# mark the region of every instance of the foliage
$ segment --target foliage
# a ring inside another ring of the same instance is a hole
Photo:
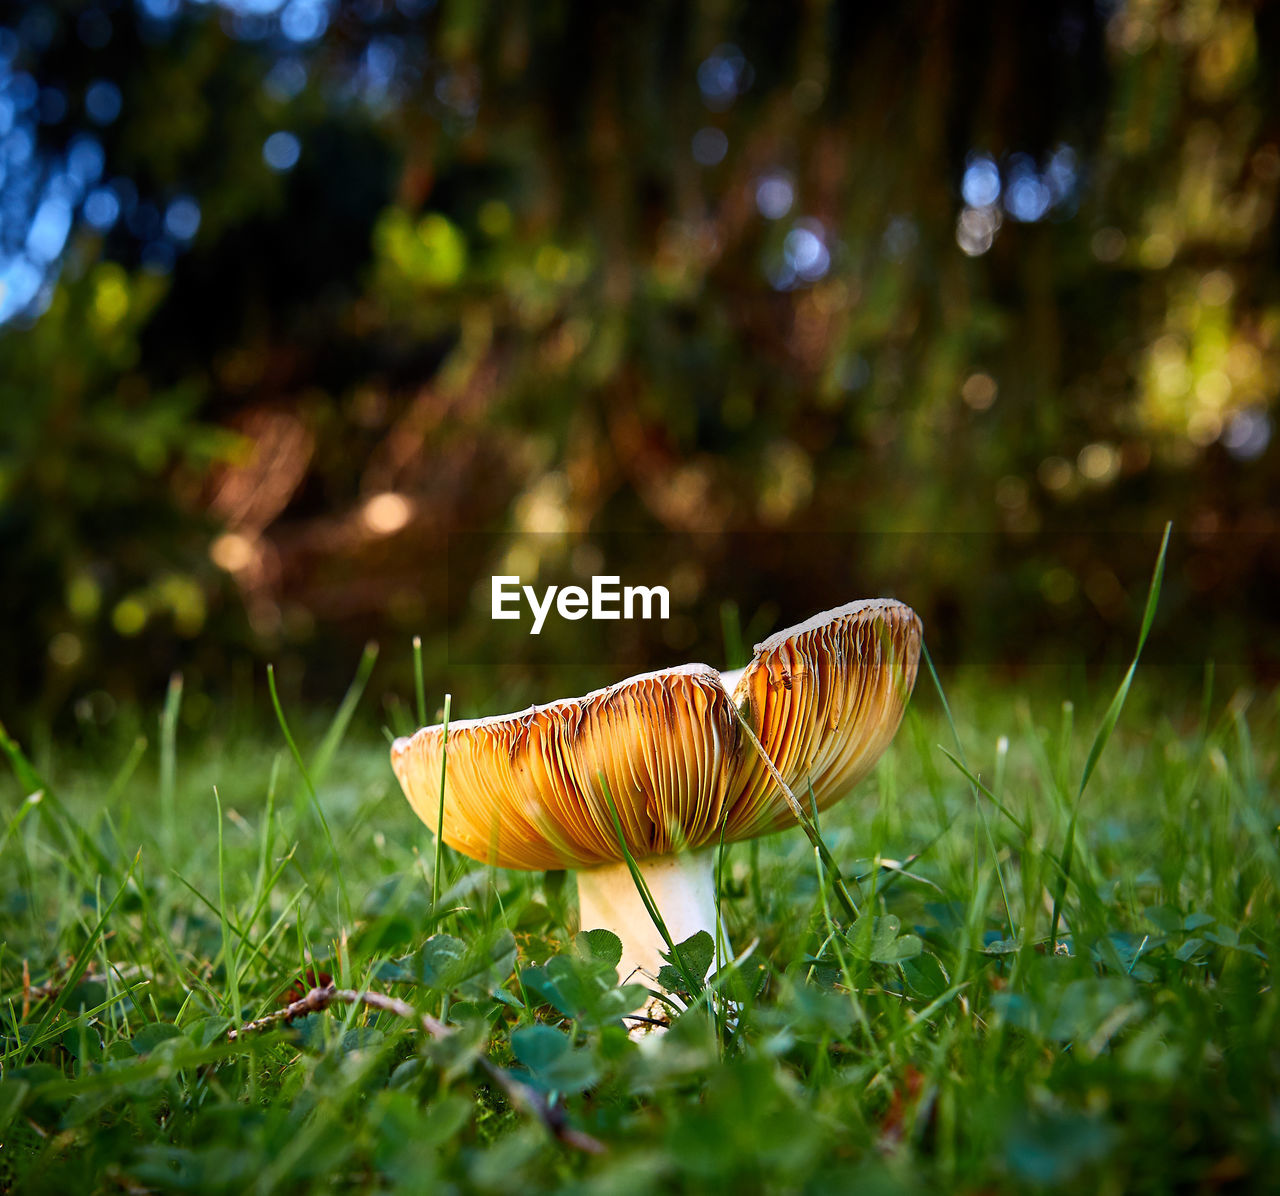
[[[337,691],[347,652],[370,636],[423,634],[429,664],[480,652],[491,628],[474,614],[472,583],[503,563],[558,581],[603,558],[670,584],[684,599],[661,644],[623,634],[598,651],[563,633],[503,654],[503,685],[566,684],[565,659],[609,661],[613,675],[713,651],[722,600],[764,626],[865,591],[894,591],[920,608],[948,660],[1106,659],[1149,552],[1125,532],[1178,524],[1169,589],[1170,659],[1198,662],[1207,653],[1274,670],[1274,396],[1280,386],[1280,309],[1273,270],[1280,154],[1267,114],[1280,42],[1268,9],[1197,2],[777,7],[661,4],[623,13],[588,4],[174,3],[23,5],[0,40],[4,93],[14,110],[1,269],[20,268],[43,196],[72,212],[43,284],[0,339],[0,551],[25,581],[2,600],[11,662],[0,695],[15,707],[41,690],[46,711],[154,690],[172,668],[225,684],[238,647],[270,655],[314,692]],[[495,533],[470,555],[456,535],[469,529]],[[102,87],[115,88],[117,116],[96,104]]]
[[[922,688],[871,787],[824,814],[823,834],[865,909],[859,921],[842,920],[821,861],[796,831],[727,850],[720,903],[734,945],[755,948],[654,1046],[632,1044],[619,1018],[647,995],[613,977],[620,944],[604,929],[570,934],[556,875],[496,872],[446,852],[441,901],[431,900],[432,842],[394,786],[382,741],[356,720],[340,752],[330,728],[294,716],[294,735],[339,858],[286,747],[232,729],[193,737],[170,712],[165,735],[179,735],[171,799],[151,749],[100,737],[48,748],[32,765],[12,744],[11,812],[0,835],[0,1191],[96,1190],[104,1186],[210,1191],[419,1190],[442,1184],[468,1191],[875,1190],[1146,1190],[1262,1183],[1280,1164],[1274,1121],[1274,1046],[1280,1034],[1275,978],[1280,939],[1276,697],[1214,692],[1187,703],[1141,675],[1080,807],[1058,950],[1051,949],[1051,907],[1090,740],[1073,729],[1106,719],[1103,696],[1059,693],[961,684],[951,696],[960,740],[987,797],[933,745],[951,740],[946,718]],[[228,1043],[225,1031],[327,981],[395,994],[456,1028],[441,1042],[387,1012],[345,1006]],[[558,1143],[474,1065],[482,1057],[518,1076],[607,1148],[597,1156]],[[680,943],[684,970],[707,976],[710,944]]]

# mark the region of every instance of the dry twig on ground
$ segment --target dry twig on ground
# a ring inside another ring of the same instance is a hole
[[[377,992],[340,989],[331,984],[313,988],[301,998],[274,1012],[228,1032],[228,1040],[237,1042],[244,1034],[260,1032],[310,1014],[325,1011],[333,1004],[358,1005],[384,1012],[415,1022],[436,1041],[443,1040],[454,1032],[450,1026],[429,1014],[422,1013],[403,1000]],[[562,1107],[550,1105],[540,1093],[488,1059],[482,1057],[477,1062],[488,1077],[499,1085],[513,1104],[534,1116],[559,1140],[576,1149],[592,1153],[604,1153],[605,1147],[599,1140],[571,1126]]]

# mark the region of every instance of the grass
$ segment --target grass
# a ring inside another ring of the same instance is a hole
[[[834,898],[831,870],[800,829],[724,850],[719,903],[737,952],[759,940],[731,978],[715,980],[655,1051],[632,1045],[617,1020],[641,996],[612,982],[609,935],[570,935],[572,887],[560,875],[498,872],[436,848],[394,785],[383,734],[360,714],[370,657],[335,719],[285,709],[271,735],[189,730],[173,686],[162,717],[25,754],[5,738],[13,769],[0,795],[0,1192],[422,1190],[636,1192],[655,1190],[1184,1191],[1260,1188],[1280,1171],[1280,1021],[1275,984],[1280,935],[1276,693],[1194,692],[1141,667],[1118,723],[1108,711],[1117,676],[1082,691],[1051,673],[1019,686],[978,677],[952,679],[948,714],[923,675],[909,717],[873,778],[822,818],[824,844],[860,894],[856,921]],[[356,1000],[228,1040],[227,1031],[331,982],[350,996],[369,989],[391,998],[378,1009]],[[1115,727],[1099,756],[1093,730]]]

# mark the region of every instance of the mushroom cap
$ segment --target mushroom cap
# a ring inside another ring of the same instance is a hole
[[[837,801],[875,764],[900,722],[915,679],[921,642],[921,622],[911,609],[890,599],[849,603],[763,640],[729,692],[725,682],[734,678],[700,663],[643,674],[585,695],[507,715],[449,723],[444,789],[443,840],[466,855],[504,867],[529,869],[588,868],[623,859],[600,776],[614,799],[628,849],[639,859],[715,843],[749,838],[788,826],[795,817],[737,719],[740,710],[787,783],[804,800],[810,782],[820,810]],[[439,724],[394,741],[392,766],[415,812],[434,830],[439,819],[445,728]]]

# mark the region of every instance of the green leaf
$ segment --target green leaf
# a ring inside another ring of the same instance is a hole
[[[450,935],[441,933],[429,937],[418,952],[418,975],[421,981],[431,987],[446,990],[453,987],[454,977],[462,972],[467,954],[467,947],[462,941]]]
[[[184,1031],[172,1023],[155,1022],[146,1024],[131,1040],[131,1046],[137,1055],[143,1055],[148,1053],[161,1043],[168,1040],[184,1036]]]
[[[590,929],[581,932],[574,937],[575,948],[583,958],[594,960],[616,969],[622,958],[622,946],[620,938],[613,932],[606,929]]]
[[[818,1041],[832,1038],[845,1039],[852,1031],[855,1019],[854,1007],[848,993],[829,991],[812,985],[796,984],[786,994],[786,1015],[779,1018],[788,1034],[802,1041]]]
[[[906,934],[898,937],[883,953],[873,956],[873,962],[890,963],[896,963],[919,956],[923,950],[923,943],[919,936],[912,934]]]
[[[196,1019],[182,1029],[188,1039],[200,1047],[204,1047],[222,1038],[231,1025],[229,1019],[213,1016]]]
[[[441,991],[459,991],[470,998],[490,996],[510,975],[515,963],[517,952],[514,936],[506,929],[479,939],[471,948],[458,939],[446,934],[437,934],[428,939],[418,953],[416,964],[410,972],[426,985]]]
[[[900,921],[894,914],[872,918],[868,915],[862,915],[847,934],[848,943],[857,958],[880,963],[896,963],[919,955],[923,949],[922,941],[914,934],[900,935]]]
[[[1208,950],[1208,945],[1205,939],[1198,937],[1193,937],[1186,940],[1175,952],[1175,958],[1185,963]]]
[[[1181,918],[1177,911],[1168,905],[1161,905],[1145,909],[1145,917],[1164,933],[1169,934],[1175,933],[1182,929],[1182,923]]]
[[[10,1078],[0,1080],[0,1132],[3,1132],[25,1103],[31,1087],[25,1080]]]
[[[702,985],[715,958],[715,945],[711,936],[705,931],[699,931],[675,946],[689,976]],[[663,952],[662,956],[670,962],[659,970],[659,982],[670,992],[688,992],[677,965],[676,954]]]
[[[648,995],[646,989],[639,985],[618,986],[615,965],[597,960],[567,954],[554,956],[544,966],[521,969],[521,981],[525,989],[537,1002],[550,1004],[563,1015],[590,1028],[614,1022],[641,1006]]]
[[[1038,1185],[1061,1184],[1075,1176],[1081,1168],[1104,1159],[1112,1150],[1118,1138],[1116,1129],[1099,1118],[1055,1110],[1048,1114],[1020,1109],[1014,1117],[1006,1139],[1005,1160],[1011,1171],[1023,1181]]]
[[[577,1091],[591,1086],[598,1077],[598,1070],[589,1050],[584,1048],[575,1048],[566,1035],[545,1025],[531,1025],[515,1030],[511,1036],[512,1050],[517,1060],[529,1069],[533,1085],[546,1090]]]
[[[950,982],[946,972],[939,960],[931,954],[921,953],[912,958],[903,959],[900,964],[904,980],[914,994],[932,1000],[945,992]]]
[[[370,1026],[352,1028],[344,1033],[339,1044],[339,1048],[344,1054],[357,1050],[377,1048],[384,1040],[385,1036],[382,1031]]]
[[[536,1024],[517,1029],[511,1035],[512,1050],[516,1059],[530,1069],[544,1069],[552,1066],[569,1051],[571,1044],[565,1034],[546,1025]]]

